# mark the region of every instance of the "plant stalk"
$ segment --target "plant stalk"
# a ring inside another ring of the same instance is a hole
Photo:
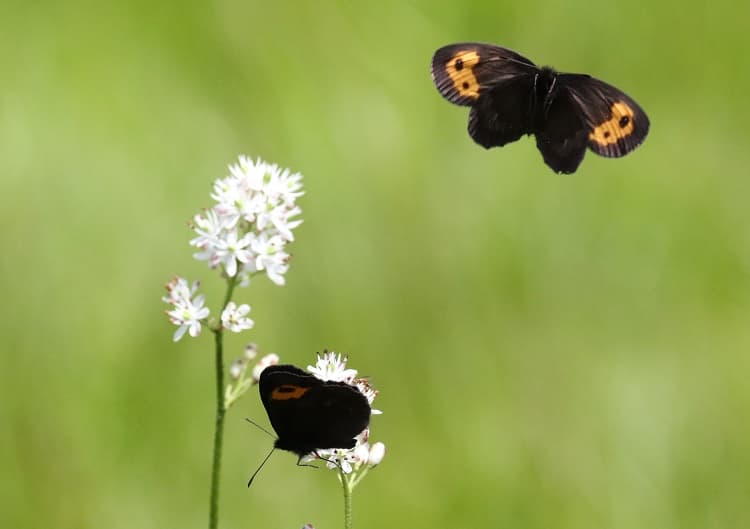
[[[344,529],[352,529],[352,490],[347,475],[341,470],[339,470],[340,474],[344,497]]]
[[[218,525],[218,514],[220,473],[223,439],[224,421],[226,409],[224,399],[224,374],[223,351],[223,330],[219,324],[218,329],[214,329],[215,347],[216,391],[216,405],[215,428],[213,450],[213,461],[212,465],[209,516],[209,529],[216,529]],[[237,282],[235,277],[230,277],[227,283],[227,290],[222,308],[222,312],[231,299],[232,294]]]

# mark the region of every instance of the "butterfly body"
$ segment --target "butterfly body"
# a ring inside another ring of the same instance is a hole
[[[515,52],[498,46],[476,43],[461,43],[440,48],[434,55],[432,63],[432,78],[440,94],[454,104],[470,107],[468,131],[474,141],[486,148],[501,146],[518,140],[524,135],[534,135],[545,162],[556,172],[573,173],[579,166],[587,148],[602,156],[620,157],[635,149],[646,137],[650,123],[644,111],[624,92],[586,74],[559,73],[550,67],[540,67]]]
[[[336,448],[349,449],[355,446],[355,437],[369,425],[371,408],[367,399],[357,388],[344,382],[324,381],[292,365],[277,365],[268,367],[261,372],[259,383],[259,392],[270,421],[278,436],[274,444],[276,448],[293,452],[301,457],[321,449]]]

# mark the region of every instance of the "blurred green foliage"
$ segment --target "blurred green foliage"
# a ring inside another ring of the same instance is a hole
[[[748,2],[721,0],[708,3],[464,2],[96,2],[6,2],[0,20],[0,133],[3,336],[0,525],[5,528],[122,528],[205,527],[213,419],[212,343],[210,333],[173,345],[161,298],[163,284],[175,274],[201,279],[215,311],[223,289],[217,276],[192,259],[186,220],[209,203],[210,185],[241,152],[302,171],[307,191],[287,287],[258,280],[236,298],[253,306],[254,331],[228,340],[230,359],[249,339],[301,366],[325,347],[350,353],[350,363],[382,390],[371,433],[389,447],[385,461],[354,493],[356,528],[501,527],[532,529],[720,529],[750,526],[750,385],[750,207]],[[627,91],[648,111],[653,127],[644,146],[620,161],[589,155],[572,177],[552,174],[529,139],[487,152],[472,143],[465,131],[467,112],[442,100],[430,82],[429,59],[437,47],[461,40],[487,41],[513,48],[538,63],[593,74]],[[254,390],[228,416],[220,525],[225,528],[341,527],[342,497],[333,473],[296,468],[291,454],[276,454],[249,491],[244,483],[271,443],[242,419],[267,421]]]

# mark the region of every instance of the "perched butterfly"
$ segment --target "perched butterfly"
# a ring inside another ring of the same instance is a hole
[[[546,164],[559,173],[574,173],[582,161],[587,147],[597,154],[607,157],[621,157],[633,150],[644,141],[649,129],[649,118],[636,102],[617,88],[584,74],[559,73],[549,67],[539,68],[529,60],[510,50],[498,46],[478,43],[461,43],[443,47],[435,52],[431,68],[433,81],[441,95],[454,104],[470,107],[468,131],[475,142],[486,148],[501,146],[517,140],[525,134],[535,135],[537,145]]]
[[[275,365],[264,368],[259,379],[259,393],[273,428],[278,436],[273,447],[292,452],[298,456],[298,463],[305,455],[316,454],[317,450],[334,448],[351,449],[357,444],[355,437],[368,427],[371,413],[371,407],[365,395],[356,387],[344,382],[324,381],[292,365]],[[260,468],[258,468],[248,484],[250,484]]]

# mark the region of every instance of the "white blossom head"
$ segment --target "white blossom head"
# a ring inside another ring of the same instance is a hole
[[[318,352],[317,361],[314,366],[308,365],[307,370],[317,378],[324,381],[330,381],[345,382],[351,385],[357,374],[357,370],[346,368],[347,357],[339,353],[324,351],[322,355]]]
[[[216,202],[213,207],[194,217],[193,228],[197,235],[189,243],[199,250],[194,255],[196,259],[205,260],[211,268],[221,268],[228,277],[238,277],[240,285],[248,284],[251,275],[264,272],[277,285],[284,285],[290,255],[285,251],[286,244],[294,239],[293,230],[303,222],[296,217],[302,212],[295,200],[302,195],[302,175],[259,160],[254,161],[245,156],[240,156],[238,163],[229,166],[229,175],[215,181],[211,196]]]
[[[167,310],[166,313],[172,323],[178,326],[173,336],[174,341],[180,340],[186,332],[192,337],[200,336],[202,326],[211,311],[204,304],[205,300],[203,295],[194,296],[199,286],[199,281],[194,282],[191,287],[187,280],[176,276],[165,287],[168,294],[161,299],[172,306],[171,310]]]
[[[249,305],[245,304],[238,305],[234,302],[230,301],[225,308],[221,316],[222,327],[232,332],[238,333],[244,330],[251,329],[254,325],[254,321],[247,317],[251,309]]]
[[[349,480],[352,487],[362,478],[369,468],[374,467],[382,461],[385,451],[384,443],[377,443],[371,447],[369,443],[370,430],[368,426],[355,439],[355,446],[350,449],[320,449],[302,459],[306,461],[311,461],[317,458],[325,460],[327,468],[338,469]],[[327,381],[343,382],[350,385],[364,395],[370,407],[378,393],[372,386],[368,379],[362,378],[357,378],[357,370],[346,367],[348,359],[345,355],[331,351],[324,351],[323,355],[319,354],[315,366],[308,366],[307,370],[320,380]],[[381,411],[372,409],[370,414],[381,414]]]

